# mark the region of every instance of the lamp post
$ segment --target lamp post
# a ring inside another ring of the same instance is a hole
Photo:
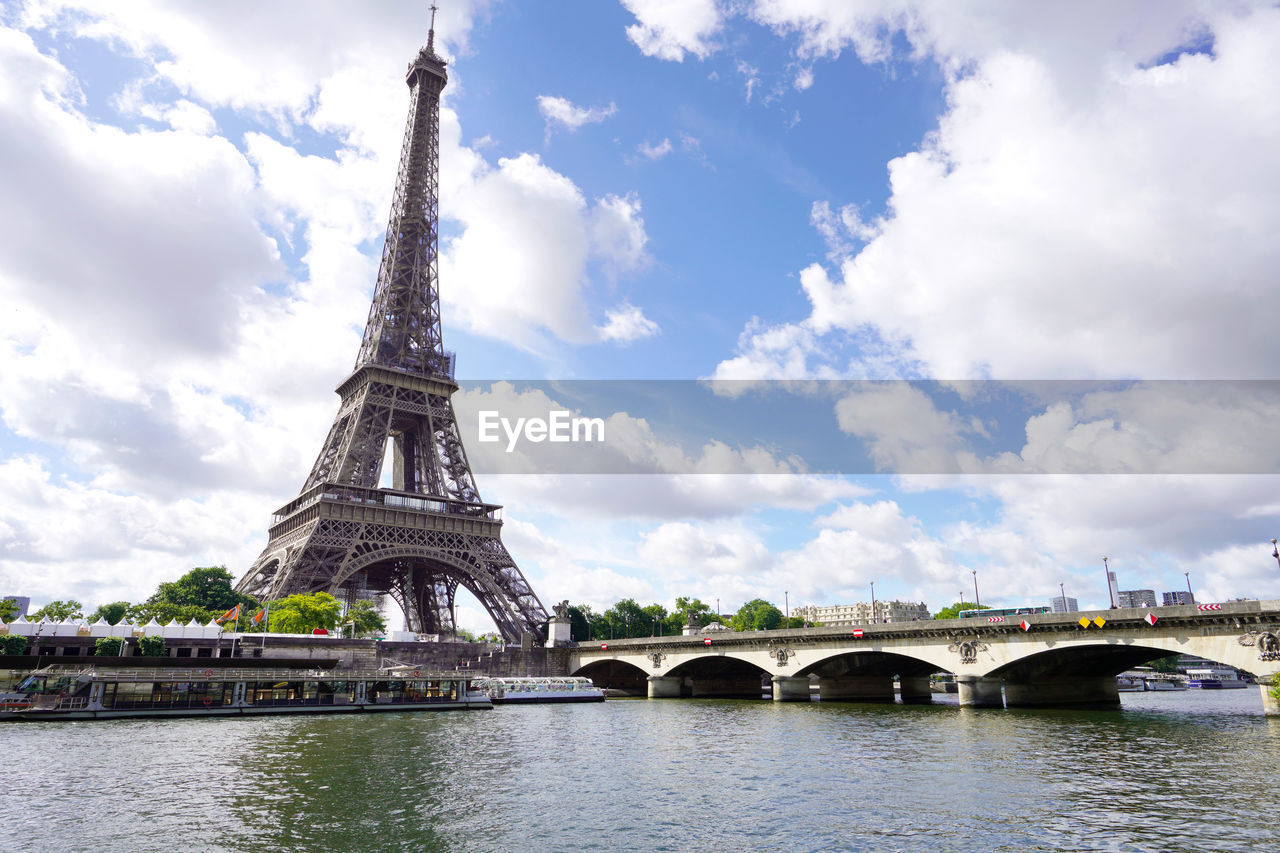
[[[978,586],[976,578],[976,570],[972,570],[973,579],[975,594],[975,608],[980,608],[980,599],[978,590]]]
[[[1184,571],[1184,576],[1186,580],[1188,595],[1190,600],[1189,603],[1194,604],[1195,602],[1194,596],[1191,585],[1189,579],[1189,571]]]
[[[874,581],[870,581],[871,601],[871,613],[870,620],[872,624],[876,623],[875,599],[874,590]]]
[[[1280,547],[1277,543],[1277,539],[1274,538],[1270,540],[1273,545],[1273,556],[1277,561],[1278,565],[1280,565]]]
[[[1060,581],[1060,588],[1062,607],[1062,612],[1068,612],[1067,600],[1065,594],[1064,584]]]
[[[1109,595],[1110,608],[1114,610],[1116,606],[1109,568],[1108,557],[1103,555],[1104,569],[1104,574]]]
[[[784,627],[790,629],[789,606],[789,591],[784,591],[784,599],[785,615],[786,621]]]

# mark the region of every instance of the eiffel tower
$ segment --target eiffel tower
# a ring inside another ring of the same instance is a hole
[[[454,600],[459,585],[470,591],[487,610],[505,640],[515,642],[541,631],[548,615],[501,541],[501,506],[481,502],[459,432],[450,396],[459,388],[454,380],[454,354],[443,350],[437,280],[439,99],[447,80],[444,60],[434,52],[434,9],[427,43],[408,67],[409,109],[395,191],[371,309],[354,370],[336,389],[342,401],[327,439],[298,497],[274,513],[266,548],[236,587],[265,601],[297,593],[327,591],[351,601],[386,594],[400,603],[410,630],[448,635],[454,631]],[[392,488],[379,488],[389,442],[393,453]]]

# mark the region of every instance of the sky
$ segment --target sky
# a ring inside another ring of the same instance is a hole
[[[1246,2],[947,3],[892,0],[440,0],[435,43],[449,61],[440,119],[441,296],[445,345],[457,353],[459,417],[484,499],[505,505],[503,540],[545,605],[565,599],[603,609],[624,596],[667,605],[692,595],[729,613],[756,596],[795,608],[897,597],[940,608],[974,592],[990,606],[1044,604],[1062,588],[1084,606],[1107,606],[1103,555],[1125,589],[1194,590],[1199,601],[1280,597],[1280,574],[1269,539],[1280,535],[1280,340],[1273,311],[1280,279],[1280,7]],[[0,594],[97,603],[142,599],[192,566],[226,565],[238,578],[264,547],[270,513],[297,495],[337,411],[336,385],[352,371],[376,275],[408,105],[403,71],[428,35],[426,1],[10,0],[0,13]],[[607,443],[516,448],[478,441],[477,411],[534,417],[559,409],[605,420]],[[465,598],[458,623],[488,631],[487,615]]]

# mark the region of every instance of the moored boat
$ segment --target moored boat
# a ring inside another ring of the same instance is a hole
[[[477,686],[486,689],[490,700],[495,704],[568,703],[604,701],[605,691],[594,685],[591,679],[579,676],[565,677],[496,677],[477,682]]]
[[[204,668],[61,666],[53,665],[34,670],[14,689],[0,718],[15,720],[109,719],[126,717],[223,716],[272,714],[491,709],[489,696],[464,675],[449,673],[323,670],[294,667],[275,669]]]
[[[1240,677],[1236,670],[1226,667],[1209,667],[1207,668],[1190,668],[1186,670],[1189,687],[1195,689],[1238,689],[1246,687],[1247,683]]]

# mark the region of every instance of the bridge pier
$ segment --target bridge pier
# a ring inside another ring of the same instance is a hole
[[[1006,682],[1004,686],[1005,702],[1007,707],[1039,707],[1043,706],[1062,707],[1119,707],[1120,703],[1115,676],[1050,677],[1022,683]]]
[[[819,701],[893,702],[895,694],[891,675],[843,675],[830,677],[819,677]]]
[[[969,675],[957,675],[955,679],[958,686],[957,692],[959,705],[963,707],[992,707],[999,708],[1004,706],[1000,678],[984,677]]]
[[[1268,677],[1264,676],[1256,679],[1261,695],[1265,715],[1269,717],[1280,717],[1280,701],[1272,692],[1275,683],[1280,680],[1280,676],[1274,676]]]
[[[904,676],[899,678],[900,688],[900,694],[903,704],[932,704],[932,693],[929,676]]]
[[[649,676],[647,680],[648,684],[647,694],[649,698],[678,698],[681,694],[681,678],[677,676]]]
[[[810,702],[811,698],[810,693],[810,681],[808,676],[788,676],[774,675],[772,679],[772,695],[774,701]]]

